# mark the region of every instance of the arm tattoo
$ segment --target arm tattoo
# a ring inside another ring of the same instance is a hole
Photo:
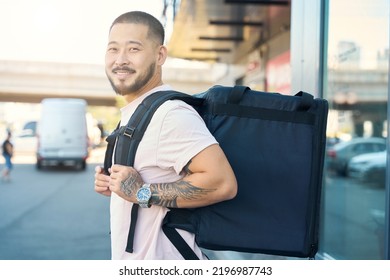
[[[135,176],[132,174],[123,181],[121,181],[120,189],[126,196],[131,197],[136,191],[136,186],[135,182],[137,181],[137,176]]]
[[[167,207],[176,208],[178,207],[177,203],[177,199],[180,198],[187,200],[192,200],[197,199],[203,196],[208,195],[206,194],[215,190],[209,189],[205,189],[197,187],[192,185],[188,182],[184,181],[179,181],[177,182],[169,183],[153,184],[151,185],[152,189],[152,197],[151,202],[152,204]]]

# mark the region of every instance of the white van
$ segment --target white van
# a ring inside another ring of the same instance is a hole
[[[60,165],[67,166],[72,166],[84,170],[86,167],[86,160],[88,157],[88,135],[86,117],[86,108],[87,104],[85,100],[72,98],[47,98],[42,100],[41,117],[38,128],[37,168],[40,169],[45,166],[56,166]]]

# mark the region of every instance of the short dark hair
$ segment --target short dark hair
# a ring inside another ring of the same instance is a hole
[[[109,29],[111,30],[114,25],[120,23],[131,23],[140,24],[144,25],[148,27],[148,35],[156,39],[159,44],[164,44],[165,37],[165,33],[164,28],[160,21],[153,16],[145,12],[139,11],[132,11],[123,14],[116,18]]]

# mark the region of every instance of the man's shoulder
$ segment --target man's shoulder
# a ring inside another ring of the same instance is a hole
[[[158,110],[168,112],[180,113],[181,112],[194,111],[194,108],[189,104],[184,101],[180,100],[168,100],[161,105]]]
[[[153,122],[158,123],[165,126],[166,125],[178,128],[179,127],[186,127],[190,130],[190,125],[188,124],[194,125],[198,123],[202,118],[194,108],[190,105],[183,101],[179,100],[170,100],[163,103],[155,112],[153,118]]]

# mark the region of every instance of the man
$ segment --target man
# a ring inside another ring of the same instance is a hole
[[[218,144],[206,127],[202,119],[192,107],[181,101],[166,101],[155,113],[138,148],[133,168],[113,163],[109,175],[105,175],[102,168],[97,166],[95,176],[95,191],[111,197],[110,213],[111,217],[111,242],[113,259],[182,259],[181,255],[162,232],[162,221],[169,207],[190,208],[204,206],[233,198],[237,191],[236,179],[230,165]],[[159,21],[147,13],[135,11],[120,15],[113,23],[110,29],[105,61],[107,77],[116,93],[124,97],[128,104],[121,111],[121,125],[125,125],[137,107],[145,97],[157,91],[170,90],[169,86],[162,83],[162,68],[167,56],[167,50],[164,44],[164,29]],[[126,252],[127,237],[129,232],[131,207],[135,203],[140,204],[135,232],[133,253]],[[180,229],[180,233],[201,260],[206,258],[195,244],[194,235]],[[148,194],[146,202],[137,200],[136,195],[140,189]]]

